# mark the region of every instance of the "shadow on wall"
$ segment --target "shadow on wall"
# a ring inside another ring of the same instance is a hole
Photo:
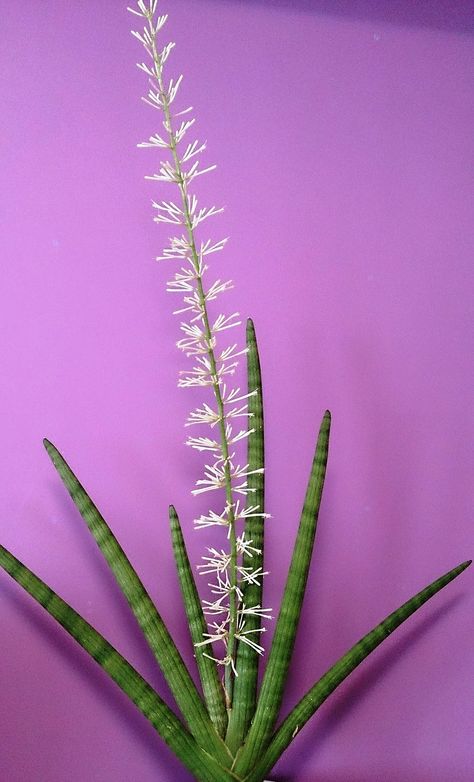
[[[311,758],[315,760],[320,749],[345,720],[356,718],[357,708],[365,699],[370,698],[371,693],[382,679],[426,636],[434,632],[437,625],[442,623],[465,599],[464,592],[453,596],[443,604],[434,609],[427,608],[428,615],[415,621],[413,627],[400,630],[400,637],[387,642],[388,646],[383,646],[364,662],[341,687],[340,691],[322,707],[321,714],[314,717],[313,723],[308,725],[299,740],[299,757],[302,779],[312,779],[311,775],[305,776],[305,762]],[[346,771],[342,775],[338,774],[333,775],[327,774],[318,778],[322,782],[360,782],[361,778],[355,771],[353,776]],[[293,778],[270,774],[270,778],[278,782],[297,782]],[[424,773],[420,770],[420,776],[410,777],[421,781]],[[377,778],[371,775],[370,780]]]
[[[284,8],[299,11],[306,11],[329,15],[357,21],[367,21],[401,26],[429,28],[451,32],[474,34],[474,3],[470,0],[404,0],[391,0],[387,3],[380,0],[225,0],[240,5],[260,5],[272,9]]]

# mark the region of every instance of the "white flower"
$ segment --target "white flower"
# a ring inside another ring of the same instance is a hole
[[[213,386],[213,380],[208,375],[203,372],[202,374],[188,375],[179,378],[178,383],[178,387],[183,388],[200,387],[200,388],[204,387]]]
[[[189,258],[191,251],[191,247],[188,240],[183,236],[179,237],[172,237],[170,240],[170,247],[163,250],[163,255],[156,258],[156,260],[162,260],[177,259],[181,260]]]
[[[154,108],[163,109],[164,104],[164,100],[162,95],[159,91],[154,91],[150,89],[146,97],[142,98],[143,101]]]
[[[261,554],[261,550],[256,548],[252,546],[253,541],[245,539],[245,531],[242,535],[237,537],[237,549],[239,554],[244,554],[252,558],[254,554]]]
[[[234,444],[238,442],[243,439],[247,438],[247,437],[256,430],[252,429],[249,429],[251,430],[242,430],[236,435],[232,435],[228,437],[228,444]],[[231,430],[230,425],[228,425],[229,427],[230,432]]]
[[[216,280],[208,289],[205,295],[206,301],[210,301],[215,300],[220,293],[227,291],[233,288],[233,284],[232,281],[227,281],[223,283],[219,280]]]
[[[202,242],[201,244],[199,253],[201,258],[205,256],[222,250],[229,238],[225,238],[211,245],[211,240],[207,240],[206,242]]]
[[[199,451],[212,451],[221,454],[221,444],[217,441],[210,438],[202,437],[189,437],[186,441],[187,445]]]
[[[210,491],[225,490],[224,509],[220,512],[211,510],[194,521],[196,529],[218,526],[226,529],[230,550],[210,548],[197,570],[204,575],[215,574],[215,582],[209,585],[213,599],[202,602],[205,615],[220,617],[211,623],[197,647],[208,647],[216,643],[223,644],[225,652],[222,657],[207,656],[225,666],[226,688],[229,675],[237,675],[235,664],[235,645],[229,641],[229,634],[261,655],[263,648],[253,637],[264,629],[245,629],[246,617],[268,618],[269,609],[243,605],[243,584],[260,584],[265,573],[259,559],[260,551],[244,533],[237,534],[237,524],[253,517],[265,518],[269,516],[258,506],[236,497],[249,495],[248,476],[264,472],[262,468],[250,469],[249,464],[240,465],[234,462],[239,445],[255,431],[250,427],[233,432],[231,421],[236,418],[249,418],[248,401],[257,391],[242,393],[239,388],[227,388],[226,379],[236,371],[240,358],[248,352],[248,347],[241,348],[235,343],[216,349],[220,333],[241,325],[239,313],[213,315],[212,322],[208,310],[208,304],[233,287],[232,280],[207,282],[206,256],[219,252],[226,246],[227,238],[218,240],[204,239],[196,235],[204,221],[222,212],[223,208],[202,206],[189,188],[196,178],[215,169],[215,164],[202,168],[199,156],[207,146],[197,140],[179,146],[196,120],[189,116],[192,106],[175,111],[183,76],[164,80],[163,68],[174,46],[173,42],[158,46],[157,35],[167,20],[167,15],[157,16],[158,0],[138,0],[136,8],[127,9],[145,21],[144,30],[133,32],[153,62],[137,64],[149,79],[149,89],[143,100],[162,113],[163,131],[152,135],[138,147],[168,150],[168,159],[160,161],[158,172],[146,177],[149,181],[166,183],[176,186],[177,200],[153,200],[154,222],[178,227],[179,235],[171,237],[157,260],[179,260],[180,268],[167,284],[167,292],[182,294],[183,302],[173,313],[187,313],[188,320],[180,323],[181,336],[176,345],[188,357],[192,357],[194,366],[180,372],[178,387],[210,388],[215,402],[205,401],[188,415],[185,426],[208,425],[213,435],[188,436],[186,443],[195,450],[212,453],[214,461],[204,466],[204,476],[197,480],[192,493],[196,495]],[[247,565],[254,556],[256,567]]]
[[[214,164],[204,169],[199,169],[199,161],[195,161],[192,165],[187,171],[181,170],[180,174],[180,178],[174,181],[185,183],[187,185],[197,177],[214,170],[218,167]]]
[[[225,578],[222,578],[222,576],[219,572],[217,575],[217,584],[208,584],[213,594],[219,595],[221,600],[229,596],[234,591],[239,602],[243,600],[243,594],[239,586],[232,586],[229,579],[228,573],[224,573]]]
[[[206,549],[211,553],[212,557],[203,556],[202,558],[205,563],[197,566],[202,575],[213,573],[224,573],[228,568],[231,562],[231,557],[230,553],[223,550],[219,551],[213,548]]]
[[[265,472],[263,468],[248,470],[249,464],[247,464],[242,467],[238,466],[233,468],[231,472],[231,476],[232,480],[240,480],[247,477],[252,474],[257,474]],[[246,479],[240,485],[234,486],[234,490],[239,493],[243,494],[247,494],[253,490],[248,489]]]
[[[160,64],[162,67],[168,58],[171,51],[174,48],[175,44],[174,42],[169,42],[163,49],[160,53],[159,56]]]
[[[248,405],[246,404],[239,408],[233,408],[230,410],[226,411],[226,419],[241,417],[250,417],[254,414],[248,412]]]
[[[220,526],[229,527],[230,523],[228,515],[227,507],[220,515],[211,510],[209,511],[208,515],[202,515],[197,519],[194,522],[196,529],[200,529],[205,528],[212,526]]]
[[[182,157],[181,158],[181,162],[185,162],[187,161],[196,155],[201,153],[206,149],[206,145],[205,141],[201,146],[198,147],[199,142],[196,140],[188,145]]]
[[[265,575],[269,575],[267,571],[265,571],[260,567],[252,571],[252,569],[240,566],[238,566],[238,570],[242,577],[242,580],[246,582],[251,584],[260,585],[262,579]]]
[[[174,117],[178,117],[188,113],[194,109],[192,108],[194,107],[190,106],[185,109],[173,114]]]
[[[155,70],[153,70],[143,62],[141,63],[136,63],[137,67],[151,77],[155,77],[156,73]],[[141,146],[140,144],[136,146]],[[166,143],[165,146],[167,146]]]
[[[234,506],[234,517],[236,520],[241,519],[247,519],[252,517],[256,517],[271,518],[270,514],[261,512],[258,505],[243,507],[242,509],[240,506],[240,500],[237,500]]]
[[[198,345],[206,338],[206,334],[203,328],[196,324],[188,324],[182,321],[180,328],[190,341]]]
[[[221,314],[217,317],[214,323],[211,328],[214,333],[241,325],[241,320],[234,320],[239,317],[239,313],[233,313],[232,315],[228,316]]]
[[[175,273],[175,278],[167,283],[167,292],[176,292],[181,293],[190,292],[194,293],[195,289],[194,286],[196,278],[196,271],[191,268],[186,268],[182,267],[180,272]],[[202,266],[200,270],[202,276],[208,267]]]
[[[173,314],[181,314],[185,312],[190,312],[194,313],[195,317],[191,319],[191,324],[192,323],[203,318],[205,313],[204,307],[200,299],[199,292],[194,289],[191,296],[186,296],[182,299],[187,306],[178,309],[173,311]]]
[[[200,487],[193,490],[192,493],[196,495],[209,491],[225,488],[226,482],[226,473],[224,467],[217,464],[213,465],[205,465],[205,470],[204,472],[205,478],[196,481],[196,486]]]
[[[178,130],[174,133],[175,142],[178,143],[183,139],[188,129],[195,123],[195,119],[193,117],[192,119],[183,121],[180,126]]]
[[[172,202],[157,202],[153,201],[152,203],[153,207],[159,211],[159,215],[153,218],[155,222],[164,222],[179,225],[184,224],[184,214],[181,208]]]
[[[251,607],[247,607],[243,604],[239,609],[239,615],[245,618],[247,616],[255,616],[266,619],[271,619],[272,617],[270,613],[272,609],[268,608],[263,608],[259,605]]]
[[[225,384],[222,388],[222,399],[224,404],[234,403],[237,402],[242,401],[256,395],[257,394],[257,390],[244,394],[239,395],[240,393],[240,388],[231,389],[228,393]]]
[[[145,176],[145,179],[152,180],[161,181],[165,182],[178,184],[182,181],[182,177],[181,173],[177,171],[171,163],[167,161],[162,161],[160,166],[159,173],[151,175]],[[150,101],[143,99],[149,103]]]
[[[255,651],[260,655],[263,655],[264,651],[264,647],[257,643],[249,637],[252,634],[265,632],[265,627],[248,630],[240,630],[235,633],[235,637],[244,643],[250,646]]]
[[[195,644],[196,647],[200,647],[205,645],[214,643],[226,639],[228,635],[227,625],[227,621],[225,620],[221,623],[211,623],[209,626],[210,630],[212,628],[214,632],[208,633],[204,633],[204,640]]]
[[[194,229],[207,218],[223,212],[223,208],[218,208],[218,209],[213,206],[208,208],[203,208],[199,210],[199,212],[196,211],[197,199],[193,199],[193,207],[190,211],[190,215],[192,216],[191,225],[193,229]]]
[[[238,345],[234,344],[229,346],[222,351],[217,358],[217,361],[221,362],[225,362],[231,359],[235,359],[236,357],[247,354],[249,349],[247,347],[238,351]]]
[[[173,79],[171,79],[168,87],[167,98],[168,104],[170,104],[174,101],[183,78],[183,75],[180,75],[175,83]]]
[[[137,31],[131,31],[134,36],[140,41],[149,54],[153,42],[149,30],[145,27],[142,34]]]
[[[219,422],[220,418],[219,412],[213,409],[206,403],[204,403],[202,408],[198,408],[190,413],[185,426],[189,426],[197,424],[209,424],[212,428]]]
[[[150,136],[148,142],[142,142],[136,145],[141,148],[151,148],[155,147],[162,148],[170,148],[170,144],[160,136],[157,134],[152,135],[154,136]],[[138,67],[142,67],[143,64],[138,66]]]

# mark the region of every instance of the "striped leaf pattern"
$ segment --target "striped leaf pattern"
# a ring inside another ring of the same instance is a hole
[[[255,764],[262,752],[267,747],[279,712],[296,635],[312,554],[327,464],[331,416],[327,410],[322,420],[294,549],[269,657],[265,672],[254,718],[243,747],[239,753],[235,767],[236,772],[245,775]]]
[[[2,546],[0,546],[0,566],[56,620],[81,646],[121,688],[149,721],[174,753],[200,782],[235,782],[236,777],[218,764],[214,759],[200,747],[178,719],[155,691],[118,651],[91,625],[29,569]]]
[[[261,782],[291,742],[321,705],[351,672],[403,622],[470,565],[471,561],[464,562],[436,580],[397,609],[358,642],[311,688],[274,733],[294,644],[313,548],[327,462],[331,416],[327,410],[323,417],[297,536],[273,641],[260,693],[256,700],[258,665],[257,655],[245,655],[246,647],[239,649],[237,659],[239,674],[225,742],[227,713],[215,663],[197,652],[197,660],[205,697],[203,702],[163,621],[122,549],[94,504],[55,447],[47,440],[45,446],[63,481],[114,574],[166,678],[189,729],[174,714],[150,685],[106,639],[30,570],[0,545],[0,564],[89,654],[129,697],[198,782]],[[177,514],[171,505],[170,520],[174,553],[193,644],[200,643],[206,625]],[[247,329],[249,389],[258,389],[258,394],[250,398],[253,432],[249,442],[249,461],[253,469],[263,466],[263,416],[259,359],[253,324],[249,321]],[[262,552],[258,565],[263,567],[263,518],[246,521],[246,534]],[[262,476],[250,477],[256,503],[263,512],[264,488]],[[261,585],[244,594],[250,605],[262,605]],[[250,564],[255,568],[255,556]]]
[[[236,664],[237,676],[234,682],[233,702],[229,720],[229,729],[226,742],[232,752],[236,751],[242,744],[255,712],[259,659],[259,654],[247,644],[239,643]],[[248,392],[258,391],[256,395],[250,397],[248,410],[251,415],[249,422],[250,433],[248,439],[248,454],[249,472],[264,467],[264,428],[262,386],[259,354],[254,325],[248,318],[246,335],[248,352],[247,357]],[[243,566],[252,569],[263,569],[264,551],[264,517],[257,516],[246,519],[245,535],[261,553],[252,557],[244,556]],[[264,513],[264,472],[248,475],[248,485],[253,490],[250,496],[252,505],[258,506],[260,512]],[[263,606],[263,586],[261,578],[260,583],[250,583],[245,586],[243,603],[248,606]],[[253,630],[261,626],[260,617],[249,615],[246,621],[246,629]]]
[[[314,714],[320,706],[348,675],[378,646],[398,627],[432,597],[458,576],[470,565],[472,561],[466,561],[443,575],[422,590],[391,614],[358,642],[342,657],[327,672],[306,694],[288,716],[276,732],[266,751],[246,778],[246,782],[259,782],[274,765],[278,759],[304,725]]]
[[[201,746],[205,746],[225,765],[230,765],[230,754],[215,730],[202,700],[174,642],[155,606],[120,545],[89,496],[59,452],[51,442],[44,440],[45,447],[72,499],[102,552],[133,612],[191,732]]]
[[[189,560],[181,527],[178,516],[174,507],[170,505],[169,514],[173,548],[183,600],[198,667],[204,695],[210,717],[220,736],[224,736],[227,725],[227,714],[225,706],[224,691],[219,678],[216,663],[205,654],[205,648],[194,646],[203,640],[203,634],[207,631],[207,627],[195,581]]]

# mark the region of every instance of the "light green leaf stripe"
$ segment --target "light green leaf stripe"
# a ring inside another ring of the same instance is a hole
[[[265,753],[245,779],[249,782],[259,782],[274,765],[295,736],[326,699],[353,670],[380,644],[399,626],[433,596],[459,575],[470,565],[472,561],[465,561],[430,584],[391,614],[358,642],[337,662],[326,673],[306,694],[288,716],[276,732]]]
[[[44,439],[44,445],[66,488],[102,552],[133,612],[152,651],[189,728],[198,743],[212,753],[225,765],[230,765],[230,755],[223,741],[216,733],[203,702],[174,642],[153,602],[147,592],[120,545],[98,510],[60,453],[50,441]]]
[[[195,646],[203,640],[203,634],[208,631],[195,581],[190,564],[181,527],[178,516],[174,507],[170,505],[169,514],[173,548],[182,595],[185,608],[204,695],[210,717],[220,736],[224,736],[227,725],[227,714],[225,706],[224,691],[219,678],[216,663],[204,654],[205,648]]]
[[[255,712],[257,690],[259,654],[247,644],[239,643],[236,662],[237,677],[234,682],[233,702],[229,720],[229,727],[226,742],[232,753],[236,752],[243,742]],[[248,352],[247,359],[248,393],[257,390],[257,394],[248,398],[249,425],[250,433],[248,439],[248,462],[250,471],[264,467],[264,428],[262,388],[260,362],[254,324],[248,318],[246,334]],[[245,526],[245,538],[253,541],[253,546],[262,552],[258,555],[244,557],[243,566],[255,570],[263,567],[264,557],[264,530],[265,520],[261,516],[247,519]],[[260,512],[264,512],[264,473],[256,473],[248,476],[248,485],[251,490],[248,503],[259,507]],[[243,603],[248,606],[263,606],[263,585],[261,579],[260,584],[245,584]],[[253,630],[262,626],[259,617],[248,616],[246,623],[246,630]]]
[[[316,531],[318,516],[327,464],[331,416],[327,410],[321,424],[296,540],[270,653],[257,704],[256,712],[244,746],[237,758],[235,772],[244,776],[253,767],[268,745],[280,708],[293,649],[305,591]]]
[[[108,641],[38,577],[2,546],[0,546],[0,566],[54,618],[87,652],[118,685],[151,723],[162,738],[174,753],[200,782],[235,782],[236,776],[220,766],[217,762],[201,749],[179,720],[150,685]]]

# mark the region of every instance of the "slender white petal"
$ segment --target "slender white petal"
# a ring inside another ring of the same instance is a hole
[[[221,314],[217,317],[211,328],[214,333],[241,325],[241,320],[234,320],[239,317],[239,313],[233,313],[232,315],[228,316]]]
[[[168,58],[171,51],[175,44],[174,42],[169,42],[163,49],[160,53],[159,57],[161,66],[165,63]]]
[[[160,136],[157,133],[149,138],[148,142],[142,142],[137,145],[137,147],[142,148],[151,148],[155,147],[162,148],[170,148],[170,144]]]
[[[210,239],[200,245],[200,254],[201,258],[212,253],[221,251],[224,247],[229,238],[225,238],[213,244],[212,245]]]
[[[186,120],[182,122],[179,128],[175,133],[176,143],[179,143],[184,137],[187,131],[194,123],[195,119],[194,118],[190,120]]]
[[[187,162],[188,160],[204,151],[206,148],[206,141],[199,146],[198,147],[199,142],[196,140],[188,145],[182,157],[181,158],[181,162]],[[180,112],[181,115],[184,112]]]
[[[271,613],[272,609],[270,608],[263,608],[259,605],[251,607],[247,607],[243,604],[239,609],[239,617],[254,616],[260,617],[266,619],[272,619]]]
[[[236,544],[228,550],[209,548],[197,570],[203,575],[214,574],[214,582],[209,584],[212,599],[203,601],[203,613],[218,620],[211,621],[203,638],[196,646],[210,648],[215,642],[223,645],[224,655],[202,653],[227,668],[225,680],[232,671],[236,677],[235,650],[229,642],[232,636],[261,655],[263,648],[255,639],[256,634],[263,632],[263,628],[246,629],[246,617],[269,618],[269,609],[244,605],[242,588],[245,583],[260,584],[265,572],[260,564],[254,568],[248,564],[254,556],[256,565],[260,551],[244,533],[237,535],[237,524],[252,517],[269,518],[257,504],[248,504],[247,495],[255,489],[248,487],[248,476],[264,471],[235,463],[235,451],[254,430],[247,427],[234,432],[232,426],[233,418],[251,418],[247,400],[258,392],[241,393],[239,388],[227,389],[226,381],[237,369],[239,359],[249,351],[236,343],[217,349],[219,333],[241,325],[238,313],[214,315],[211,323],[206,305],[233,287],[231,281],[218,279],[205,287],[204,276],[207,271],[204,257],[222,251],[228,238],[216,241],[195,236],[204,221],[223,212],[222,207],[198,205],[197,196],[189,191],[196,178],[215,169],[215,164],[203,168],[199,157],[207,145],[196,140],[186,144],[184,150],[179,146],[196,120],[190,114],[192,106],[175,111],[183,76],[164,79],[163,68],[174,46],[173,42],[162,44],[157,35],[166,21],[168,15],[157,16],[158,0],[138,0],[136,6],[127,10],[145,21],[143,30],[133,32],[151,59],[151,63],[142,62],[137,65],[149,78],[149,89],[143,100],[161,113],[164,132],[153,134],[138,147],[169,150],[169,160],[160,161],[158,171],[146,178],[152,181],[175,185],[180,194],[178,204],[171,200],[153,201],[154,222],[180,227],[181,235],[171,237],[157,260],[178,260],[180,268],[167,284],[167,292],[181,294],[183,302],[173,313],[187,315],[180,325],[181,335],[177,347],[194,360],[191,368],[179,373],[178,387],[208,388],[214,395],[214,404],[205,401],[188,415],[185,426],[208,425],[213,435],[188,436],[186,443],[193,448],[211,454],[211,464],[205,464],[203,477],[196,481],[193,494],[225,489],[224,509],[220,512],[213,510],[193,521],[197,530],[213,526],[223,527]]]
[[[219,280],[217,280],[209,287],[205,295],[206,301],[210,301],[215,300],[220,293],[224,292],[233,288],[233,284],[232,281],[227,281],[223,283]]]
[[[221,454],[221,443],[217,441],[210,438],[202,437],[189,437],[186,441],[187,445],[201,452],[205,451],[209,451]]]
[[[211,510],[209,512],[207,516],[203,515],[198,518],[194,522],[196,529],[206,528],[210,526],[220,526],[229,527],[229,519],[227,509],[225,509],[220,515]]]
[[[174,101],[183,78],[183,75],[180,75],[175,83],[172,78],[169,84],[168,91],[168,104],[170,104]]]

